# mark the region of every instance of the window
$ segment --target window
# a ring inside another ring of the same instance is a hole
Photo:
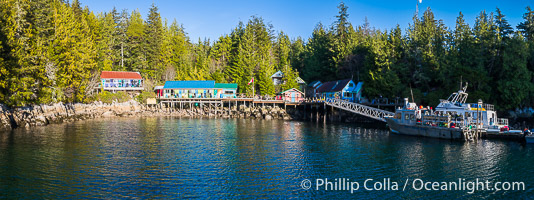
[[[223,93],[228,94],[234,94],[234,92],[230,90],[227,90]]]
[[[354,85],[351,81],[351,83],[349,83],[349,87],[354,87]]]
[[[348,97],[351,98],[352,97],[352,93],[348,92],[345,92],[344,95],[344,97]]]

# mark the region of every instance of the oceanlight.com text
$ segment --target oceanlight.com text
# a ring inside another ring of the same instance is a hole
[[[423,191],[464,191],[469,194],[479,191],[516,191],[525,190],[526,187],[524,182],[492,181],[488,180],[474,179],[471,180],[462,178],[452,181],[427,181],[418,178],[412,179],[408,178],[401,182],[391,180],[390,178],[376,179],[369,178],[364,180],[352,180],[348,178],[336,178],[332,179],[324,178],[318,178],[313,181],[308,179],[301,181],[300,186],[302,189],[307,190],[341,191],[346,191],[353,193],[360,190],[373,191],[404,191],[408,190]]]

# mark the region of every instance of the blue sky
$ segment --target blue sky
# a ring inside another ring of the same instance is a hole
[[[315,26],[320,22],[325,25],[330,26],[334,21],[338,11],[337,6],[340,0],[247,0],[226,1],[218,0],[148,0],[144,1],[138,0],[80,0],[82,6],[88,6],[93,12],[108,12],[115,6],[119,11],[123,9],[133,10],[138,9],[145,19],[152,2],[157,5],[163,18],[168,18],[169,24],[175,19],[183,26],[193,42],[197,42],[199,38],[203,39],[207,38],[214,41],[224,34],[229,34],[237,25],[239,21],[247,22],[250,17],[254,15],[261,17],[268,23],[272,24],[276,32],[283,31],[291,38],[301,37],[305,39],[310,37]],[[428,6],[432,9],[437,20],[442,18],[447,27],[454,27],[456,18],[460,10],[464,15],[468,24],[472,26],[477,15],[483,10],[493,12],[498,6],[509,22],[514,28],[521,21],[527,5],[534,9],[534,0],[424,0],[419,6],[421,14]],[[381,30],[394,28],[398,23],[404,30],[411,22],[416,6],[416,0],[344,0],[345,4],[349,7],[349,21],[355,26],[362,25],[366,16],[370,25]]]

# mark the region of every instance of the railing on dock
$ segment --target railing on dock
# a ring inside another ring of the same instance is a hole
[[[508,126],[508,119],[506,118],[497,118],[497,125],[502,126]]]
[[[328,98],[323,101],[328,105],[334,107],[354,113],[361,115],[381,121],[385,122],[385,117],[394,115],[394,113],[376,108],[368,106],[366,106],[356,103],[350,102],[343,100],[331,98]]]

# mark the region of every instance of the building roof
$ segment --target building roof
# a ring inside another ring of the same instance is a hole
[[[201,81],[166,81],[164,87],[164,89],[199,89],[210,88],[214,88],[215,82],[216,81],[210,80],[205,80]]]
[[[304,94],[304,93],[299,90],[295,88],[293,88],[280,92],[281,94],[285,93],[289,91],[294,91]]]
[[[358,83],[354,90],[353,91],[357,92],[361,91],[362,85],[363,87],[363,82],[358,82]]]
[[[271,78],[283,78],[283,74],[280,70],[278,71],[271,76]]]
[[[309,84],[307,85],[310,87],[316,87],[320,85],[321,83],[321,81],[314,81]]]
[[[142,79],[142,78],[139,72],[132,72],[114,71],[102,71],[100,77],[104,79]]]
[[[155,85],[154,90],[162,89],[165,87],[163,86],[156,86]]]
[[[298,77],[297,76],[296,80],[298,84],[306,84],[306,83],[302,78]]]
[[[235,83],[215,83],[214,86],[214,88],[232,89],[237,89],[238,85]]]
[[[335,92],[342,91],[345,86],[352,80],[350,79],[344,79],[346,80],[341,80],[326,82],[321,85],[317,90],[317,92],[321,93],[326,92]]]

